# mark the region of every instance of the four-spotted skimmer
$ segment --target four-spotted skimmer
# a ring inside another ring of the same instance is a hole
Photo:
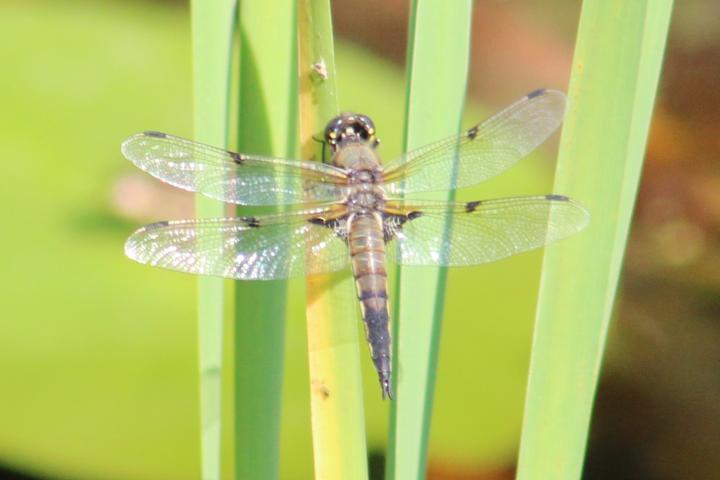
[[[145,132],[130,137],[122,144],[123,155],[144,171],[171,185],[226,202],[242,205],[290,205],[284,213],[256,216],[164,221],[151,224],[136,231],[126,242],[126,255],[139,262],[180,271],[243,280],[269,280],[332,272],[351,267],[373,361],[378,372],[383,395],[392,398],[391,340],[387,288],[387,260],[403,265],[460,266],[490,262],[562,239],[583,229],[590,219],[587,210],[563,195],[547,195],[451,203],[402,199],[403,194],[454,189],[474,185],[501,173],[542,143],[560,125],[566,106],[564,93],[538,89],[489,119],[456,136],[440,140],[404,154],[383,166],[379,158],[374,123],[365,115],[347,113],[330,120],[325,130],[325,141],[333,154],[331,164],[240,154],[158,132]]]

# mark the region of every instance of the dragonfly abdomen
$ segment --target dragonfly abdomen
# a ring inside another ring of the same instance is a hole
[[[348,239],[357,294],[361,304],[361,309],[372,360],[378,373],[384,396],[392,398],[391,381],[392,364],[391,359],[391,340],[387,288],[386,257],[384,236],[381,217],[375,213],[357,213],[350,223]]]

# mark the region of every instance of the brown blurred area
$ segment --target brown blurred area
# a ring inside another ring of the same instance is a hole
[[[468,89],[470,96],[491,107],[502,107],[519,96],[542,86],[566,90],[568,78],[568,69],[572,59],[572,47],[579,6],[575,5],[549,16],[528,2],[495,1],[475,2],[471,51],[472,56]],[[333,4],[334,10],[334,25],[338,35],[365,46],[371,50],[399,64],[404,64],[407,39],[407,27],[410,3],[405,0],[367,0],[361,9],[357,8],[357,2],[346,0],[335,0]],[[562,13],[562,18],[556,14]]]
[[[619,296],[594,416],[584,479],[605,479],[663,480],[720,478],[720,369],[720,140],[720,3],[716,0],[684,0],[675,4],[665,63],[652,124],[645,166],[628,246]],[[544,2],[487,0],[475,2],[469,96],[490,107],[499,107],[526,92],[542,86],[566,90],[581,2],[554,0]],[[409,2],[402,0],[366,0],[360,9],[357,1],[335,0],[335,25],[337,33],[400,64],[404,63]],[[430,460],[429,479],[513,479],[512,465],[500,472],[459,472]]]

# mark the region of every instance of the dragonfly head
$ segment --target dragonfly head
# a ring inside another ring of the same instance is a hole
[[[375,126],[371,119],[366,115],[351,113],[344,113],[332,119],[326,126],[324,136],[333,153],[343,146],[349,143],[369,143],[374,149],[379,143],[375,135]]]

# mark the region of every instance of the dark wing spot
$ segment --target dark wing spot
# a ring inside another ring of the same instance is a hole
[[[242,165],[245,161],[244,157],[238,153],[230,151],[227,151],[227,152],[236,164]]]
[[[398,231],[400,231],[406,222],[413,220],[422,216],[424,212],[418,211],[411,211],[404,215],[398,215],[383,213],[383,225],[384,239],[386,243],[393,239]]]
[[[167,134],[161,132],[155,131],[145,131],[144,134],[146,136],[158,138],[166,138],[167,136]]]
[[[342,219],[333,219],[335,220],[326,221],[325,224],[328,228],[331,228],[336,235],[345,242],[347,243],[348,239],[348,233],[346,229]]]
[[[315,217],[307,219],[308,223],[315,225],[326,227],[334,231],[335,234],[341,239],[346,242],[347,240],[347,232],[343,224],[343,219],[328,219],[320,217]]]
[[[540,89],[538,89],[531,92],[527,95],[527,98],[530,99],[537,97],[545,93],[546,91],[546,89],[542,88]]]
[[[327,224],[326,220],[323,218],[319,217],[316,217],[308,219],[308,222],[315,225],[326,226]]]
[[[254,228],[260,226],[260,222],[259,221],[256,217],[252,216],[248,216],[246,217],[241,217],[241,220],[245,223],[250,227]]]
[[[149,231],[157,229],[166,227],[169,225],[169,221],[160,221],[153,223],[149,224],[142,228],[146,231]]]
[[[467,202],[465,205],[465,211],[468,213],[475,211],[478,206],[483,202],[481,201],[470,201],[472,202]]]
[[[479,128],[479,126],[474,126],[467,131],[467,135],[470,140],[474,140],[477,136]]]
[[[569,201],[569,198],[566,196],[554,194],[549,194],[544,197],[548,200],[561,201]]]

